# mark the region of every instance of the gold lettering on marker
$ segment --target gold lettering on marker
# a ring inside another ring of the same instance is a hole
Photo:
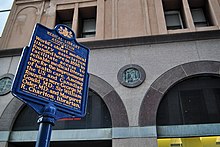
[[[76,54],[75,51],[80,49],[80,46],[76,45],[69,41],[65,40],[57,35],[52,33],[48,31],[47,33],[51,38],[51,40],[45,40],[38,36],[37,35],[35,39],[32,46],[30,56],[28,60],[28,64],[25,70],[25,73],[22,80],[20,88],[24,91],[29,93],[52,101],[75,109],[80,109],[82,97],[84,80],[84,75],[86,71],[86,59]]]

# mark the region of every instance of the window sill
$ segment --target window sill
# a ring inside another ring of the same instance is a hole
[[[218,27],[216,26],[208,26],[204,27],[196,27],[196,31],[205,31],[214,30],[218,30]]]
[[[185,29],[181,29],[171,30],[167,30],[168,34],[180,33],[191,32],[193,32],[189,30],[191,29],[187,28]]]
[[[206,26],[204,27],[196,27],[195,30],[189,29],[190,28],[183,29],[171,30],[167,30],[168,34],[185,33],[188,32],[193,32],[197,31],[195,32],[203,31],[207,31],[218,30],[219,29],[218,26]]]
[[[97,38],[93,37],[90,37],[86,38],[77,38],[75,39],[79,42],[84,42],[93,41]]]

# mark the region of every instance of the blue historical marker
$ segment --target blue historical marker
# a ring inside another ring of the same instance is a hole
[[[14,81],[12,89],[12,94],[21,100],[31,107],[41,116],[38,120],[40,124],[38,139],[35,147],[45,147],[49,145],[48,140],[50,137],[51,131],[51,127],[57,119],[71,117],[82,117],[86,114],[86,109],[88,90],[88,83],[89,79],[88,68],[88,63],[89,49],[76,42],[74,33],[71,29],[64,25],[58,25],[53,29],[51,30],[40,24],[36,24],[29,46],[24,48],[18,69]]]

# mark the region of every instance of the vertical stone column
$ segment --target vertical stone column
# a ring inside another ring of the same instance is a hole
[[[50,2],[49,7],[46,11],[47,20],[46,21],[46,26],[50,28],[54,28],[56,19],[56,4],[54,4],[51,0]]]
[[[186,27],[189,28],[190,31],[195,31],[195,28],[193,20],[190,9],[188,2],[188,0],[182,0],[184,12],[185,19],[184,17],[186,23]]]
[[[79,3],[76,3],[74,8],[74,12],[72,24],[72,29],[76,34],[75,33],[76,37],[78,37],[77,34],[78,28],[79,14]]]
[[[97,16],[96,23],[96,39],[104,39],[104,30],[105,20],[104,22],[105,16],[105,1],[103,0],[98,0],[97,3],[97,14],[96,18]]]
[[[117,33],[118,29],[118,24],[117,26],[118,22],[117,20],[118,20],[117,10],[118,8],[118,1],[116,0],[112,0],[112,38],[117,38],[118,34],[117,36],[118,32]]]
[[[220,26],[220,6],[217,0],[209,0],[208,3],[209,1],[210,9],[210,15],[212,18],[210,19],[212,19],[215,26],[219,26],[217,27],[220,28],[219,24]]]
[[[149,18],[149,13],[148,9],[149,9],[147,2],[147,0],[142,0],[142,5],[143,3],[142,7],[143,11],[144,16],[143,14],[144,18],[143,17],[144,21],[145,29],[145,34],[148,35],[152,34],[151,33],[150,23]]]
[[[163,8],[162,1],[160,0],[154,0],[154,3],[155,7],[154,7],[156,14],[155,13],[154,16],[152,16],[150,17],[155,17],[155,16],[156,15],[158,28],[158,33],[161,34],[167,34],[166,24],[165,19]]]
[[[36,21],[40,23],[42,23],[41,20],[42,20],[45,7],[46,2],[44,0],[41,5],[41,7],[39,11],[39,15]]]

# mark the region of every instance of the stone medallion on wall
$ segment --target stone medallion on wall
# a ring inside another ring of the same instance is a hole
[[[118,80],[122,85],[126,87],[133,88],[138,86],[142,84],[144,81],[146,77],[146,75],[144,69],[138,65],[132,64],[130,64],[125,66],[120,69],[117,76]]]
[[[8,94],[10,92],[13,80],[13,77],[15,77],[11,74],[6,74],[1,76],[0,77],[0,96]]]

